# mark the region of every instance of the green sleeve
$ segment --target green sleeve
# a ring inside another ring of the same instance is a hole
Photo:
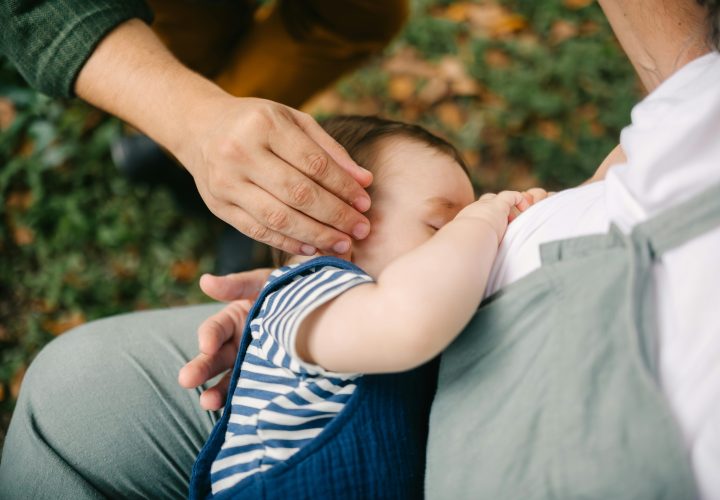
[[[17,68],[31,86],[51,96],[70,97],[74,95],[74,82],[80,70],[102,38],[117,25],[132,18],[139,18],[150,24],[152,20],[152,12],[143,0],[0,0],[0,50]]]

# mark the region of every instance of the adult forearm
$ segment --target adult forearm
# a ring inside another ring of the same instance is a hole
[[[137,127],[176,155],[192,130],[193,124],[205,119],[203,111],[215,100],[226,97],[225,93],[216,85],[182,65],[168,50],[149,27],[140,20],[134,19],[121,24],[103,39],[81,70],[76,81],[75,91],[81,98]]]

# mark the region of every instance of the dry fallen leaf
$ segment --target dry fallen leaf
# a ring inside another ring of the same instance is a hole
[[[507,68],[511,63],[511,59],[505,52],[500,49],[490,49],[484,52],[484,59],[487,65],[492,68]]]
[[[467,17],[473,32],[478,35],[492,37],[499,37],[520,31],[527,27],[527,22],[523,16],[514,13],[502,6],[495,4],[484,4],[482,5],[473,5],[468,8]]]
[[[458,130],[465,124],[465,118],[462,110],[455,102],[444,102],[437,106],[436,111],[439,120],[445,125],[452,129]]]
[[[11,397],[14,399],[17,399],[19,394],[21,385],[26,371],[26,367],[22,364],[15,372],[12,377],[9,385]]]
[[[437,102],[446,96],[449,91],[449,86],[447,82],[437,76],[427,82],[418,93],[418,100],[427,105],[431,105]]]
[[[478,94],[479,90],[479,86],[476,80],[468,74],[466,66],[461,59],[455,56],[444,56],[437,66],[438,76],[446,80],[450,85],[451,92],[455,95],[474,96]]]
[[[13,239],[15,243],[19,246],[23,246],[28,245],[33,243],[35,235],[31,228],[21,225],[16,225],[13,229]]]
[[[449,5],[443,14],[443,18],[444,17],[455,22],[463,22],[468,19],[469,11],[474,5],[474,4],[466,2],[455,2]]]
[[[13,102],[6,98],[0,97],[0,130],[4,130],[8,129],[15,119],[16,115],[16,111]]]
[[[42,322],[42,326],[44,329],[53,335],[57,336],[65,332],[86,322],[86,316],[80,311],[73,311],[61,315],[56,319],[48,319]]]
[[[431,79],[437,75],[437,68],[422,58],[414,48],[410,47],[404,47],[391,56],[383,63],[382,68],[391,75],[408,75],[423,78]]]
[[[511,168],[508,183],[511,189],[523,191],[539,185],[538,179],[533,175],[530,167],[523,164],[516,164]]]
[[[23,212],[32,206],[33,202],[33,197],[32,192],[28,190],[22,191],[15,191],[10,193],[7,198],[5,205],[7,210],[13,209],[17,209]]]
[[[184,282],[188,282],[194,279],[197,275],[199,266],[197,261],[193,260],[181,260],[173,263],[170,270],[170,275],[178,281]]]
[[[563,0],[563,4],[566,8],[574,10],[578,10],[587,7],[594,2],[591,0]]]
[[[548,120],[542,120],[538,122],[537,127],[539,135],[547,140],[552,142],[556,142],[561,138],[562,132],[560,126],[555,122]]]
[[[557,20],[552,26],[550,32],[550,40],[552,44],[559,44],[569,39],[575,38],[578,35],[579,31],[578,27],[573,23],[563,20]]]
[[[416,87],[416,83],[413,77],[406,75],[398,75],[392,77],[389,82],[388,89],[389,96],[396,101],[402,102],[407,100],[414,94]]]

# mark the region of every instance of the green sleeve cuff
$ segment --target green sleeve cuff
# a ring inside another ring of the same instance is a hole
[[[74,97],[74,86],[78,73],[103,37],[122,22],[136,17],[150,24],[153,18],[152,12],[143,0],[51,0],[44,2],[16,0],[0,0],[0,24],[7,27],[0,39],[0,47],[5,54],[16,66],[25,79],[35,88],[51,96],[64,97]]]

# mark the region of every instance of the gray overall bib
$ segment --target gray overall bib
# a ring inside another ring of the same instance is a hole
[[[679,429],[659,385],[656,313],[653,302],[652,265],[666,252],[720,225],[720,185],[639,225],[628,236],[613,226],[607,234],[582,237],[541,245],[542,267],[487,299],[461,335],[442,356],[437,394],[432,407],[427,457],[426,492],[429,499],[680,499],[697,498],[697,489]]]

